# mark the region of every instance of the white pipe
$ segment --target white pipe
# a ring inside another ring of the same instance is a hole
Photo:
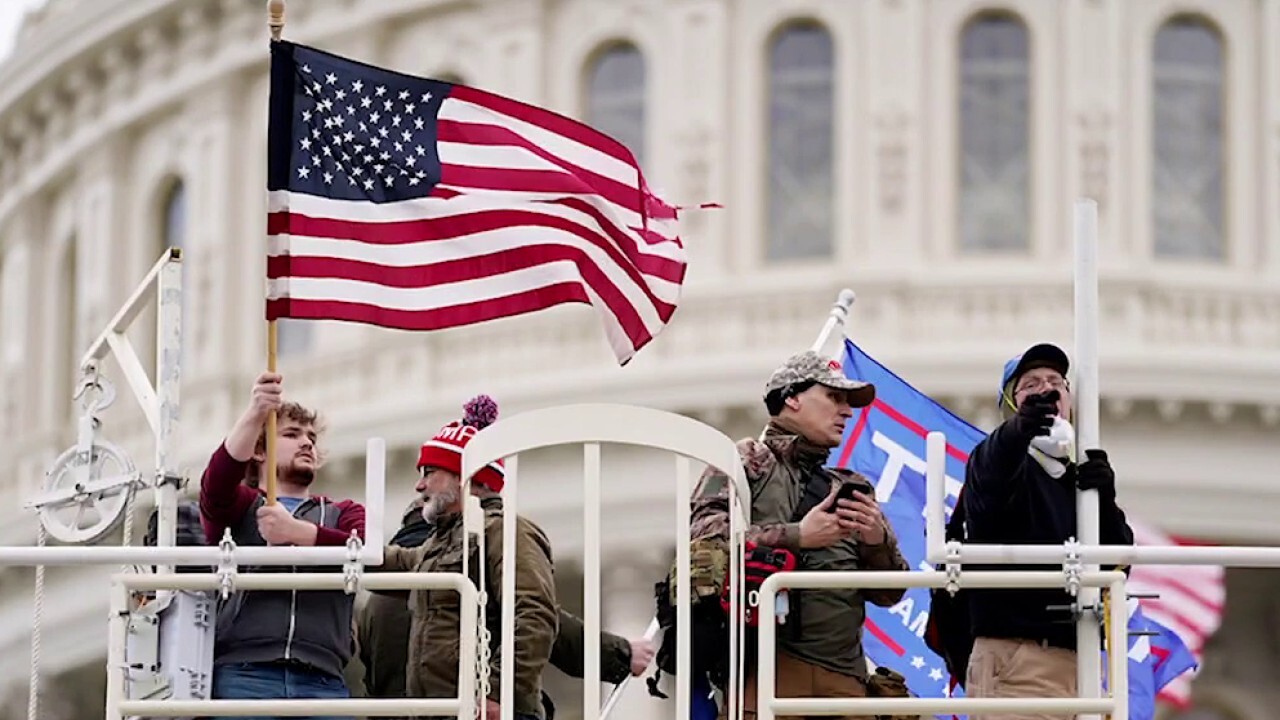
[[[613,688],[600,711],[599,716],[600,720],[606,720],[612,712],[618,701],[634,676],[629,674],[625,677],[617,684]],[[660,629],[656,616],[650,622],[643,635],[644,639],[651,641],[655,639]]]
[[[856,298],[856,294],[850,289],[846,288],[841,290],[836,301],[831,308],[828,318],[811,348],[815,352],[820,353],[834,331],[839,327],[843,326],[849,311]]]
[[[1082,561],[1091,564],[1114,565],[1216,565],[1227,567],[1280,567],[1280,547],[1216,546],[1212,547],[1160,546],[1084,545],[1079,548]],[[1063,545],[1016,545],[1008,546],[971,543],[960,546],[962,564],[1062,564],[1067,556]]]
[[[208,546],[183,546],[167,548],[134,546],[126,547],[114,546],[51,546],[47,547],[1,546],[0,551],[0,566],[20,566],[109,565],[113,564],[140,565],[216,566],[222,557],[219,548]],[[306,566],[329,565],[340,565],[347,561],[347,548],[335,546],[330,547],[242,546],[235,549],[233,559],[239,565],[302,565]],[[381,565],[382,546],[380,542],[375,545],[365,545],[360,558],[362,563],[368,565]]]
[[[967,698],[818,698],[774,699],[771,711],[767,712],[762,709],[758,716],[762,720],[773,720],[776,713],[786,717],[827,715],[860,717],[876,715],[907,716],[944,715],[971,716],[988,713],[994,716],[1009,717],[1035,713],[1037,717],[1053,713],[1055,717],[1083,712],[1102,713],[1112,712],[1117,704],[1110,699],[1040,698]]]
[[[113,584],[109,590],[108,643],[106,665],[106,720],[123,720],[118,706],[125,698],[125,653],[129,604],[129,591],[122,585]]]
[[[760,601],[784,588],[805,589],[910,588],[933,588],[946,586],[946,572],[930,570],[926,571],[800,571],[780,572],[769,576],[761,585],[759,592]],[[1061,571],[1008,571],[978,571],[966,572],[963,577],[963,587],[985,589],[1058,588],[1065,586],[1065,577]],[[1098,571],[1081,573],[1081,586],[1106,587],[1125,578],[1121,571]],[[771,623],[760,623],[761,648],[766,626]]]
[[[122,333],[126,331],[133,320],[145,306],[148,299],[147,295],[155,286],[158,277],[164,267],[174,259],[174,249],[168,249],[156,262],[113,317],[106,328],[91,344],[80,360],[80,367],[84,367],[93,361],[104,358],[110,351],[108,346],[109,336],[113,333]]]
[[[677,541],[677,577],[676,622],[677,626],[675,720],[690,720],[691,682],[691,659],[692,623],[690,582],[691,572],[690,541],[691,523],[689,512],[692,486],[690,461],[687,457],[678,456],[676,460]]]
[[[1075,261],[1075,373],[1074,394],[1076,405],[1074,416],[1077,460],[1082,460],[1086,449],[1098,448],[1100,439],[1098,396],[1098,276],[1097,243],[1098,223],[1097,204],[1094,200],[1085,199],[1076,201],[1074,209]],[[1101,696],[1101,637],[1097,615],[1087,611],[1080,614],[1077,621],[1077,679],[1081,697],[1094,698]],[[1098,491],[1090,490],[1077,492],[1077,539],[1084,545],[1097,545],[1101,543]],[[1081,588],[1076,601],[1082,609],[1097,606],[1100,595],[1096,588]],[[1097,570],[1096,564],[1085,563],[1083,570]],[[1084,715],[1079,720],[1100,720],[1094,715]]]
[[[1111,699],[940,698],[936,699],[898,698],[821,698],[779,699],[775,696],[776,658],[776,624],[765,620],[758,628],[757,719],[774,720],[776,715],[812,715],[823,714],[858,716],[880,714],[898,715],[1039,712],[1115,712],[1115,702]],[[940,587],[946,583],[946,573],[937,571],[827,571],[778,572],[764,580],[759,590],[759,612],[761,618],[771,618],[776,610],[776,594],[783,588],[834,589]],[[1064,587],[1065,579],[1061,572],[1017,571],[975,571],[964,575],[965,586],[971,588],[1043,588]],[[1119,586],[1123,595],[1124,573],[1117,571],[1081,573],[1082,587]]]
[[[1128,629],[1127,594],[1124,582],[1118,581],[1110,584],[1110,621],[1111,629],[1109,661],[1110,665],[1109,680],[1110,696],[1115,700],[1116,706],[1111,712],[1111,720],[1129,720],[1128,644]]]
[[[740,519],[738,512],[730,511],[729,516],[730,524],[729,531],[730,551],[729,580],[730,603],[729,614],[731,664],[726,692],[726,702],[728,709],[726,716],[729,720],[743,720],[744,715],[743,700],[745,659],[742,652],[744,636],[743,612],[741,607],[745,569],[745,524],[749,524],[749,519]],[[733,483],[729,483],[729,497],[730,508],[736,507],[738,487]]]
[[[179,250],[171,249],[166,252],[168,260],[159,271],[157,301],[155,400],[156,404],[155,481],[153,485],[155,494],[157,522],[156,546],[171,547],[176,545],[177,481],[178,472],[174,464],[174,434],[180,418],[180,401],[182,341],[181,309],[183,296],[181,254]],[[156,568],[157,572],[171,572],[173,568],[161,565]]]
[[[152,700],[126,701],[120,703],[120,712],[127,717],[186,717],[217,716],[296,717],[334,716],[400,717],[407,715],[421,717],[459,716],[461,704],[457,699],[305,699],[283,700]]]
[[[583,699],[584,717],[589,718],[590,710],[600,707],[600,627],[601,573],[600,558],[601,532],[600,513],[601,449],[599,443],[589,442],[583,444],[584,460],[583,486],[584,564],[584,672]]]
[[[512,456],[506,460],[503,499],[503,555],[501,619],[501,677],[500,700],[501,720],[514,720],[514,674],[515,616],[516,524],[518,509],[517,456]]]
[[[357,587],[370,590],[429,589],[458,591],[463,605],[476,603],[477,590],[459,573],[376,572],[360,574]],[[345,576],[341,573],[242,573],[237,575],[235,588],[245,590],[341,590],[345,588]],[[216,573],[145,574],[120,574],[113,576],[111,582],[122,586],[130,591],[155,590],[176,590],[191,591],[214,590],[219,588],[220,578]]]
[[[386,445],[383,437],[368,438],[366,446],[365,520],[364,541],[361,553],[361,562],[370,565],[380,565],[383,561],[385,540],[384,532],[386,474]]]
[[[935,564],[945,561],[946,547],[945,528],[946,524],[945,505],[946,437],[942,432],[934,431],[927,434],[926,441],[926,561]]]

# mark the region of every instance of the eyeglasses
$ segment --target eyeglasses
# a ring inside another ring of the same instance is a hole
[[[1033,378],[1027,378],[1019,383],[1016,387],[1015,391],[1015,395],[1027,392],[1039,392],[1045,390],[1056,390],[1060,392],[1069,389],[1069,384],[1065,378],[1056,377]]]

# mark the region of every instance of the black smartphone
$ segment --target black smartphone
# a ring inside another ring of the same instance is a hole
[[[836,499],[832,504],[830,511],[834,512],[840,500],[854,500],[854,492],[856,491],[868,497],[874,497],[874,490],[872,486],[867,484],[852,482],[846,482],[841,485],[837,492]]]

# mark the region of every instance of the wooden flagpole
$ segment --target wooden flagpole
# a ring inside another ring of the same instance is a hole
[[[276,461],[277,413],[273,408],[268,414],[265,430],[265,450],[266,456],[263,470],[266,480],[266,505],[275,505],[277,496],[277,480],[278,470]],[[285,0],[267,0],[268,25],[272,42],[280,41],[285,19]],[[275,320],[268,320],[267,325],[267,370],[271,373],[277,372],[277,329]]]

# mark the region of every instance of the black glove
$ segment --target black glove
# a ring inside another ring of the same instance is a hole
[[[1058,410],[1057,403],[1060,396],[1056,389],[1043,394],[1030,395],[1025,398],[1017,413],[1011,421],[1014,431],[1022,438],[1028,442],[1036,436],[1049,436],[1053,423],[1053,419]]]
[[[1086,451],[1087,460],[1079,464],[1076,475],[1076,486],[1082,490],[1098,490],[1101,504],[1114,504],[1116,499],[1115,476],[1105,451],[1100,449],[1088,449]]]

